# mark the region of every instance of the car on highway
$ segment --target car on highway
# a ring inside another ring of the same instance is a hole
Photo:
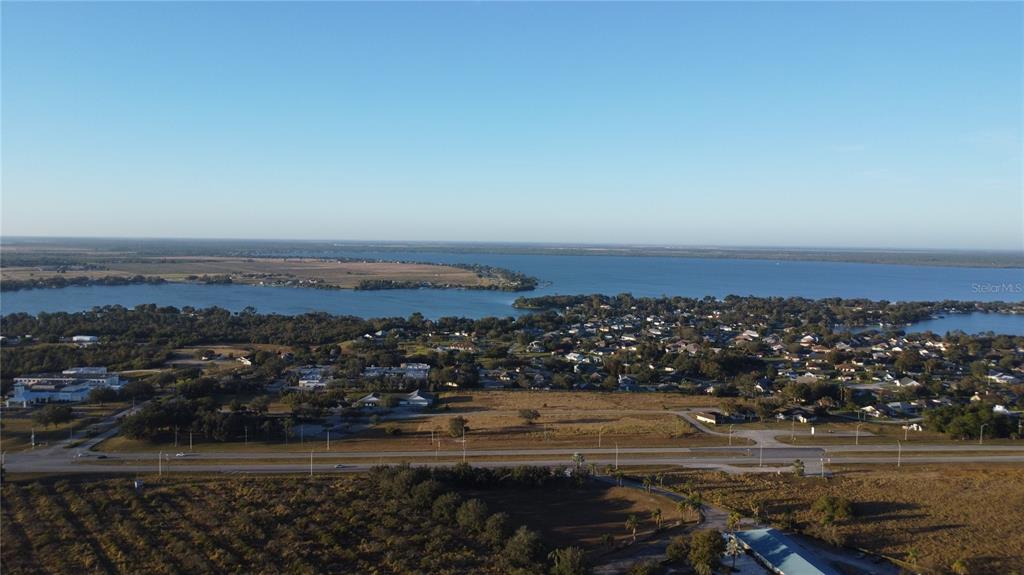
[[[345,465],[343,464],[337,464],[333,467],[336,469],[341,469],[345,468]]]

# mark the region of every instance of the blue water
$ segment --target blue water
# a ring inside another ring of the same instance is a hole
[[[265,313],[295,314],[315,311],[371,317],[404,316],[420,311],[427,317],[459,316],[474,317],[517,315],[511,304],[519,295],[602,293],[611,295],[628,292],[636,296],[716,296],[735,295],[863,298],[896,301],[970,300],[989,301],[1024,301],[1024,269],[959,268],[865,264],[853,263],[651,257],[526,255],[431,252],[355,251],[339,250],[334,256],[410,260],[443,263],[477,263],[508,268],[537,277],[544,282],[538,291],[517,293],[463,290],[403,290],[359,291],[243,286],[167,284],[161,285],[97,286],[30,290],[0,293],[0,312],[79,311],[102,305],[120,304],[129,307],[140,304],[204,307],[217,306],[236,311],[251,306]],[[1024,316],[990,315],[972,320],[970,331],[984,331],[997,324],[1001,333],[1024,332]]]

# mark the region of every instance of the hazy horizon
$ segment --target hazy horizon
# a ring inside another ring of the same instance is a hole
[[[2,25],[2,233],[6,236],[238,239],[272,237],[285,241],[469,242],[775,249],[1024,250],[1024,127],[1024,7],[1018,3],[519,4],[515,3],[4,3]]]

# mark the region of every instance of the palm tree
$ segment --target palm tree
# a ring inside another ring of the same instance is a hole
[[[958,559],[957,561],[952,564],[951,569],[955,575],[968,575],[969,571],[966,564],[962,559]]]
[[[653,519],[656,523],[657,529],[661,530],[662,524],[663,516],[661,508],[656,508],[651,514]]]
[[[653,483],[650,475],[648,475],[643,477],[642,483],[645,490],[650,494]]]
[[[731,535],[727,543],[726,550],[726,554],[732,558],[731,570],[735,570],[735,565],[737,557],[743,553],[743,551],[735,535]]]
[[[727,530],[734,533],[741,520],[741,516],[736,512],[734,511],[729,514],[727,521]]]
[[[636,542],[637,531],[639,524],[638,520],[635,514],[631,514],[627,519],[625,523],[626,530],[631,532],[633,544]]]
[[[623,485],[624,474],[625,473],[620,470],[616,470],[614,474],[616,479],[619,486]]]
[[[656,474],[656,480],[659,486],[659,487],[664,488],[665,474],[662,472],[660,472]]]

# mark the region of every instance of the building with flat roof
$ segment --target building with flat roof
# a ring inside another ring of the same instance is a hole
[[[764,528],[736,532],[734,536],[763,565],[772,572],[781,575],[842,575],[839,571],[832,567],[825,561],[784,533],[772,528]]]
[[[14,378],[13,395],[6,401],[7,406],[20,404],[24,407],[33,403],[60,402],[77,402],[84,401],[93,389],[105,387],[119,389],[124,385],[118,375],[107,371],[107,367],[72,367],[59,373],[32,374]]]

